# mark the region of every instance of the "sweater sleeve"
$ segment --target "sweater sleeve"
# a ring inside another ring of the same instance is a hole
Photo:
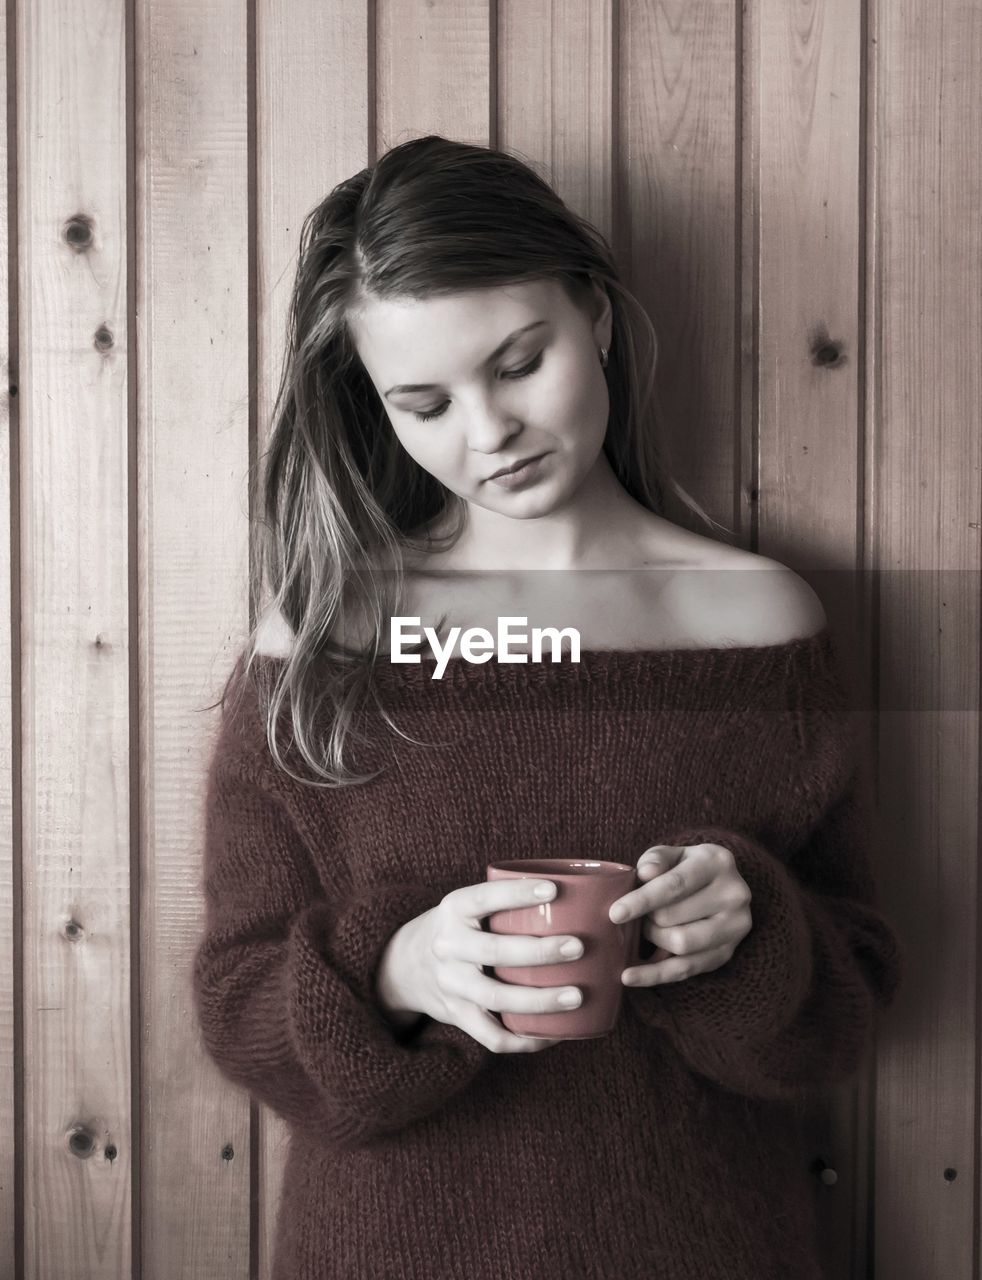
[[[263,771],[231,758],[221,739],[209,775],[205,813],[204,876],[206,926],[193,958],[193,997],[205,1047],[224,1076],[329,1149],[356,1149],[434,1112],[467,1087],[490,1057],[490,1050],[457,1027],[424,1017],[408,1028],[397,1028],[377,1001],[374,987],[379,960],[390,937],[400,926],[438,904],[439,892],[419,883],[384,883],[327,901],[303,839]]]
[[[786,859],[749,834],[711,825],[693,826],[658,835],[658,843],[685,845],[713,842],[728,848],[751,891],[752,928],[720,968],[659,986],[624,989],[635,1013],[643,1022],[664,1032],[691,1068],[728,1089],[748,1097],[787,1100],[809,1097],[852,1075],[860,1067],[874,1028],[876,1010],[889,1007],[901,978],[902,952],[893,929],[876,907],[869,862],[871,808],[865,767],[857,770],[799,848]]]

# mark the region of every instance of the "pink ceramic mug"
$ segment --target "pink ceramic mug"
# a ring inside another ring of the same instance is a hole
[[[573,985],[581,989],[583,1000],[578,1008],[538,1014],[500,1011],[504,1026],[511,1032],[536,1038],[579,1039],[600,1037],[610,1032],[618,1020],[624,989],[620,973],[639,959],[641,917],[626,923],[611,922],[608,914],[611,904],[639,885],[635,865],[581,858],[547,858],[498,861],[487,865],[487,879],[522,878],[547,879],[556,884],[556,896],[550,901],[491,913],[487,918],[488,931],[503,934],[534,936],[569,934],[582,940],[584,951],[580,958],[552,964],[492,968],[493,977],[503,982],[542,987]]]

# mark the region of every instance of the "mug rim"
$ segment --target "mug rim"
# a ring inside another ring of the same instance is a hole
[[[487,871],[495,870],[514,878],[530,878],[553,877],[569,879],[581,878],[584,869],[589,868],[594,875],[611,876],[637,870],[634,865],[606,859],[580,858],[532,858],[528,859],[509,859],[494,861],[487,864]],[[566,871],[558,870],[562,866],[574,868]]]

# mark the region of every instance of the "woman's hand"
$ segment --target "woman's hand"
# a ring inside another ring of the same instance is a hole
[[[424,1014],[437,1021],[458,1027],[495,1053],[534,1053],[561,1043],[562,1039],[533,1037],[510,1032],[490,1012],[539,1013],[563,1012],[571,1007],[558,999],[569,987],[527,985],[502,981],[483,973],[482,967],[561,965],[583,953],[582,941],[567,934],[540,936],[498,934],[482,929],[481,919],[496,912],[540,905],[556,896],[555,882],[545,880],[550,893],[544,898],[534,893],[539,877],[510,877],[496,881],[483,881],[448,892],[437,906],[406,923],[393,936],[380,961],[377,992],[383,1007],[409,1014]],[[571,957],[560,952],[564,943],[574,943],[577,955]],[[582,989],[575,988],[577,1006],[582,1000]]]
[[[725,964],[752,927],[750,888],[738,871],[731,851],[719,844],[706,843],[692,846],[653,845],[637,860],[638,875],[645,883],[611,904],[610,918],[619,923],[643,916],[642,935],[658,947],[652,962],[623,970],[622,983],[638,987],[683,980],[699,973],[714,970]]]

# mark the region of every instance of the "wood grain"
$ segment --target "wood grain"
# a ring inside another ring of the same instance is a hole
[[[731,535],[728,542],[741,542],[735,466],[740,440],[738,381],[738,246],[736,242],[738,107],[736,99],[737,47],[733,7],[710,0],[651,4],[644,0],[621,0],[618,38],[618,242],[627,284],[649,312],[658,340],[654,401],[660,440],[665,440],[676,479]],[[673,500],[669,514],[692,527],[692,513]]]
[[[246,9],[231,0],[196,6],[143,2],[134,11],[135,90],[134,189],[136,341],[132,361],[137,387],[135,411],[137,585],[131,603],[140,634],[136,665],[139,735],[140,970],[141,1150],[140,1176],[141,1246],[138,1275],[145,1280],[250,1274],[250,1099],[229,1087],[202,1050],[191,1000],[190,965],[204,921],[201,864],[205,772],[220,713],[204,709],[216,699],[248,624],[247,559],[250,355],[249,93]]]
[[[16,258],[18,244],[15,225],[11,237],[7,227],[16,215],[16,185],[8,186],[8,130],[14,125],[8,100],[7,43],[8,2],[0,0],[0,207],[9,215],[0,219],[0,429],[0,1126],[11,1138],[0,1155],[0,1275],[15,1275],[20,1204],[16,1186],[20,1112],[17,1101],[23,1061],[19,1061],[17,987],[21,959],[19,946],[20,896],[17,855],[19,843],[14,799],[20,762],[14,719],[19,700],[15,697],[13,637],[15,610],[12,594],[18,511],[12,480],[16,477],[17,381],[18,347],[16,325],[10,327],[8,309],[16,283],[11,284],[8,254]]]
[[[29,1278],[83,1274],[97,1280],[120,1280],[132,1272],[134,1147],[131,994],[132,782],[128,394],[126,87],[123,6],[88,1],[74,7],[70,22],[59,0],[18,6],[16,33],[19,385],[19,569],[21,866],[23,1127],[23,1268]]]
[[[821,597],[835,635],[849,647],[853,668],[864,669],[869,647],[862,644],[855,568],[863,562],[856,515],[862,500],[860,405],[863,373],[859,269],[864,223],[861,203],[862,13],[852,0],[822,0],[811,5],[762,0],[748,9],[744,37],[744,217],[743,298],[750,306],[750,413],[743,418],[741,495],[758,495],[743,507],[748,545],[804,574]],[[865,1223],[869,1196],[866,1134],[857,1132],[857,1117],[868,1110],[869,1082],[864,1078],[831,1091],[827,1102],[814,1108],[807,1134],[823,1264],[829,1277],[867,1276]]]
[[[982,56],[982,9],[960,0],[940,0],[929,8],[875,1],[869,26],[875,54],[870,134],[873,262],[868,283],[871,302],[866,535],[878,580],[879,774],[886,856],[880,872],[884,905],[898,922],[907,947],[906,981],[878,1044],[875,1107],[868,1130],[877,1172],[875,1235],[877,1275],[888,1277],[981,1276],[979,1160],[979,805],[980,511],[982,364],[979,354],[982,325],[982,100],[977,89]]]

